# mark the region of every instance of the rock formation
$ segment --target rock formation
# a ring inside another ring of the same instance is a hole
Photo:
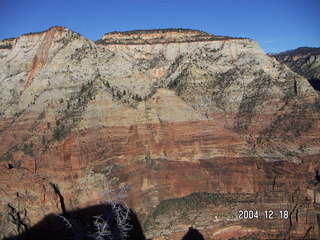
[[[319,226],[317,220],[317,209],[319,202],[315,197],[318,190],[314,185],[314,172],[320,168],[320,95],[310,85],[308,81],[268,55],[253,40],[214,36],[198,31],[177,29],[115,33],[105,35],[102,40],[95,43],[63,27],[54,27],[46,31],[24,35],[0,43],[0,60],[0,163],[1,167],[0,182],[0,237],[16,235],[37,224],[48,214],[85,208],[100,203],[106,190],[130,184],[128,204],[137,214],[146,236],[155,239],[181,239],[192,226],[206,238],[218,236],[237,236],[236,231],[265,238],[276,236],[319,237]],[[240,209],[259,211],[262,215],[266,210],[272,210],[275,218],[263,216],[249,220],[238,219]],[[287,219],[280,215],[280,211],[287,210]]]
[[[278,61],[285,64],[293,71],[308,79],[310,83],[316,90],[320,91],[320,48],[301,47],[297,49],[284,52],[277,54],[272,54]]]
[[[195,42],[215,40],[220,40],[233,39],[232,37],[222,36],[215,36],[202,31],[187,29],[176,29],[173,28],[169,29],[162,29],[142,30],[138,30],[122,32],[112,32],[105,35],[99,40],[95,43],[107,45],[112,44],[128,44],[132,45],[141,44],[165,44],[172,43]]]

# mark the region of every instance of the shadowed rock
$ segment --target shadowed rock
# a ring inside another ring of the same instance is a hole
[[[192,227],[191,228],[190,226],[188,231],[182,239],[183,240],[204,240],[204,238],[202,234],[196,229]]]

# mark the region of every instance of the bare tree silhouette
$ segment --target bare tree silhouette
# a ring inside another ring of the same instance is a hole
[[[127,197],[126,191],[130,189],[129,185],[120,188],[118,192],[116,192],[113,190],[107,190],[104,195],[104,202],[105,206],[104,210],[101,214],[97,216],[93,216],[93,231],[87,231],[88,227],[83,225],[78,221],[70,214],[66,216],[59,215],[65,223],[66,227],[72,230],[74,239],[77,240],[89,239],[98,240],[124,240],[129,237],[129,233],[133,226],[131,223],[131,219],[132,213],[124,201]]]

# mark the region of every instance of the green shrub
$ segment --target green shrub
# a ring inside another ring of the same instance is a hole
[[[31,142],[29,143],[24,144],[22,149],[21,149],[24,153],[25,154],[30,156],[33,157],[35,156],[33,150],[33,143]]]

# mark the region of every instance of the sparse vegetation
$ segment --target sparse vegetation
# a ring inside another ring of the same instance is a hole
[[[125,35],[140,34],[147,34],[160,33],[175,32],[184,33],[193,32],[197,32],[202,33],[206,35],[211,35],[203,31],[190,29],[184,28],[166,28],[164,29],[144,29],[140,29],[128,31],[115,31],[108,33],[104,34],[121,34]]]
[[[59,141],[60,140],[64,138],[69,133],[69,129],[67,129],[66,130],[65,125],[60,125],[56,127],[53,131],[53,137],[54,139]]]
[[[257,240],[261,239],[259,238],[253,234],[251,235],[247,235],[237,238],[229,238],[229,240]]]
[[[39,114],[38,119],[39,120],[40,120],[44,118],[45,116],[45,111],[43,111]]]
[[[106,34],[104,35],[109,37],[108,38],[100,39],[95,42],[97,44],[150,44],[165,43],[175,43],[192,42],[205,41],[212,40],[212,41],[216,40],[220,40],[235,39],[234,37],[224,36],[216,36],[202,31],[189,29],[177,28],[169,28],[167,29],[161,29],[141,30],[125,31],[121,32],[117,31]],[[139,35],[144,34],[166,33],[171,32],[185,33],[186,37],[178,38],[170,38],[163,36],[156,37],[152,39],[144,39]],[[124,36],[121,38],[114,38],[115,35]],[[192,35],[186,35],[191,33]]]
[[[54,27],[50,27],[50,28],[43,31],[35,32],[31,32],[21,35],[22,36],[26,36],[40,34],[44,33],[52,29],[57,28],[66,28],[62,26],[52,26]]]
[[[90,100],[92,100],[94,95],[96,91],[95,87],[93,85],[93,81],[89,81],[85,84],[82,84],[80,90],[73,95],[67,102],[62,117],[56,120],[56,126],[53,130],[53,136],[52,134],[53,139],[58,141],[66,137],[70,132],[73,127],[80,121],[82,113],[85,109],[86,106]],[[50,127],[48,124],[48,128]]]
[[[5,153],[1,158],[0,156],[0,162],[5,161],[9,161],[13,159],[13,154],[10,152]]]
[[[143,224],[144,231],[148,231],[157,222],[157,218],[163,215],[171,216],[172,214],[179,215],[183,217],[193,210],[199,211],[205,208],[209,205],[221,205],[226,206],[235,204],[240,202],[243,203],[252,203],[256,202],[255,195],[249,194],[227,194],[217,193],[197,192],[181,198],[175,198],[162,201],[157,206],[154,210],[146,219]]]
[[[105,86],[107,91],[112,95],[113,99],[121,101],[123,103],[127,104],[131,107],[136,107],[137,103],[142,101],[143,99],[143,97],[137,94],[135,94],[127,88],[121,87],[114,85],[111,86],[108,80],[103,80],[105,81],[102,81]]]
[[[0,45],[0,49],[11,49],[12,48],[12,44],[2,44],[4,45]]]
[[[108,176],[112,174],[113,173],[117,172],[120,168],[121,167],[117,164],[112,164],[112,165],[103,170],[102,173],[106,176]]]
[[[24,153],[25,154],[31,157],[34,157],[35,156],[33,150],[33,143],[31,142],[29,143],[24,144],[22,149],[21,149]]]

